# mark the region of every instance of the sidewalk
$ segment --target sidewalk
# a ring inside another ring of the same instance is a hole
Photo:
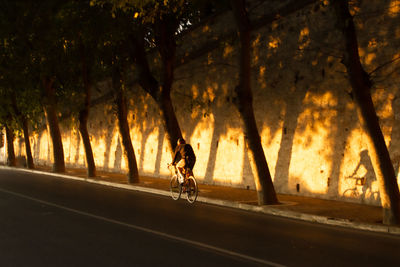
[[[281,204],[279,205],[258,206],[256,192],[253,190],[249,190],[220,186],[207,185],[199,184],[199,195],[197,201],[217,205],[280,216],[325,224],[379,232],[383,232],[400,235],[400,227],[386,226],[382,224],[382,211],[381,207],[371,206],[339,201],[318,199],[309,197],[278,194],[278,198]],[[66,174],[59,174],[51,173],[51,167],[37,166],[33,172],[44,172],[47,174],[70,179],[76,179],[104,185],[169,196],[169,180],[160,178],[156,178],[141,176],[138,184],[129,184],[126,175],[122,174],[97,171],[98,178],[86,178],[86,169],[79,169],[67,168]],[[33,171],[21,168],[20,170],[31,172]],[[9,167],[0,166],[2,168],[7,168]]]

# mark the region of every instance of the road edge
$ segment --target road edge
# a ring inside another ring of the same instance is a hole
[[[199,196],[197,199],[198,202],[248,211],[283,217],[288,218],[334,226],[338,226],[367,231],[400,235],[400,227],[370,224],[366,223],[354,222],[345,219],[333,218],[317,215],[303,213],[292,211],[282,210],[269,206],[256,206],[232,201],[216,199]],[[165,196],[170,196],[170,192],[163,190],[139,186],[106,181],[63,174],[19,168],[0,165],[0,169],[4,169],[39,174],[73,180],[81,181],[116,188],[124,189],[153,194]]]

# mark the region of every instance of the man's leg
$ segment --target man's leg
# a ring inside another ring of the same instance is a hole
[[[177,167],[179,171],[183,176],[184,178],[185,176],[185,170],[184,172],[185,168],[185,159],[184,161],[183,159],[179,161],[176,166],[177,166]]]
[[[196,160],[189,160],[188,164],[189,174],[190,175],[194,176],[193,174],[193,170]]]

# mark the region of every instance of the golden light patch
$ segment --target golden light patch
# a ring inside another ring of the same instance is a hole
[[[199,89],[197,85],[193,84],[191,88],[192,94],[194,99],[196,99],[198,97],[199,93]]]
[[[143,171],[151,173],[155,172],[156,161],[157,157],[159,138],[159,128],[155,127],[152,131],[145,136],[144,137],[145,141],[144,139],[143,157],[147,160],[142,163],[142,167]]]
[[[260,66],[259,71],[259,73],[260,77],[265,75],[266,67],[264,66]]]
[[[298,38],[303,39],[304,37],[308,37],[310,32],[309,33],[309,28],[307,27],[305,28],[303,28],[300,33],[300,37]]]
[[[279,123],[279,130],[273,132],[272,133],[270,128],[266,127],[262,130],[260,135],[262,139],[262,141],[264,152],[267,158],[267,160],[270,170],[271,175],[274,179],[275,175],[276,165],[278,158],[279,151],[280,147],[280,143],[282,138],[283,132],[283,121],[282,119]],[[285,112],[283,107],[281,111],[282,116]],[[284,106],[283,104],[282,107]]]
[[[364,131],[360,128],[356,128],[349,134],[346,142],[346,146],[342,163],[341,174],[341,178],[339,181],[339,194],[343,196],[350,197],[354,197],[353,194],[359,193],[352,191],[356,186],[356,179],[364,177],[368,171],[364,164],[369,164],[364,160],[369,160],[368,155],[367,149],[366,145],[364,141]]]
[[[226,183],[235,184],[239,184],[242,182],[242,178],[244,158],[244,151],[243,147],[238,140],[243,138],[243,134],[240,128],[228,128],[225,135],[220,137],[218,141],[218,147],[214,147],[211,149],[217,149],[217,153],[215,161],[215,167],[213,176],[215,181]]]
[[[253,50],[255,46],[256,47],[260,45],[261,36],[259,33],[252,43],[252,44]]]
[[[372,38],[368,43],[368,47],[371,48],[376,48],[377,46],[377,42],[375,38]]]
[[[225,58],[229,57],[233,52],[233,50],[234,50],[232,46],[228,45],[226,45],[224,49],[223,56]]]
[[[209,53],[207,59],[207,64],[210,65],[214,63],[214,60],[211,53]]]
[[[312,61],[312,65],[315,66],[318,64],[318,59],[316,59]]]
[[[259,70],[259,74],[258,81],[260,84],[260,85],[262,88],[266,88],[267,86],[267,85],[265,77],[266,67],[264,66],[260,66]]]
[[[272,30],[276,30],[274,29],[278,28],[279,24],[277,21],[274,21],[271,25]]]
[[[359,47],[358,52],[359,52],[359,56],[361,57],[365,57],[364,56],[366,53],[364,49]]]
[[[398,54],[393,55],[392,58],[393,61],[398,60],[400,57],[400,53],[396,53]]]
[[[354,16],[360,12],[360,7],[356,6],[353,2],[352,4],[353,1],[350,1],[349,4],[349,10],[351,15]]]
[[[215,147],[211,147],[211,141],[213,137],[215,125],[215,121],[212,113],[205,118],[203,117],[197,124],[190,138],[190,142],[195,152],[197,160],[195,165],[194,170],[196,177],[203,177],[206,175],[207,167],[210,161],[215,160],[212,158],[210,158],[210,151],[215,149]]]
[[[327,182],[333,166],[332,165],[331,157],[333,152],[329,142],[331,135],[332,127],[336,124],[337,114],[337,110],[330,108],[338,105],[338,100],[332,93],[328,92],[322,95],[317,93],[308,92],[303,102],[305,108],[298,118],[298,126],[294,137],[291,164],[289,168],[290,177],[288,182],[292,185],[298,183],[302,184],[306,190],[312,193],[323,194],[327,192]]]
[[[268,46],[271,50],[272,49],[278,48],[281,41],[280,41],[279,37],[270,37],[270,41],[269,41]]]
[[[212,86],[208,86],[207,89],[207,95],[204,99],[210,100],[212,102],[215,98],[214,88]]]
[[[306,27],[300,31],[299,42],[300,43],[299,48],[301,50],[305,49],[310,43],[310,37],[309,39],[310,34],[310,30]]]
[[[364,60],[366,65],[368,65],[372,64],[373,60],[376,59],[376,54],[374,53],[371,53],[367,54]]]
[[[400,12],[400,0],[393,0],[389,8],[389,12],[388,10],[389,15],[393,17],[397,16]]]

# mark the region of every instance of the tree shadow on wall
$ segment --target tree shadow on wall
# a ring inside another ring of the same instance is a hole
[[[110,126],[103,130],[103,135],[105,139],[105,149],[103,161],[103,169],[106,171],[110,170],[109,169],[110,160],[111,146],[113,136],[113,132],[114,130],[111,124]],[[102,122],[101,125],[103,124]]]
[[[137,162],[139,171],[144,173],[144,166],[146,158],[153,158],[155,163],[154,168],[154,173],[156,176],[160,174],[161,163],[164,143],[164,137],[165,135],[158,109],[156,102],[142,89],[137,85],[129,89],[131,99],[129,107],[131,119],[129,121],[131,129],[137,128],[141,135],[140,146],[138,147],[134,147],[135,152],[137,155]],[[148,151],[146,146],[150,137],[155,130],[158,130],[157,141],[157,145],[151,144],[149,145],[154,146],[150,150],[150,155],[145,155]],[[154,156],[154,150],[156,151]]]
[[[79,164],[80,155],[81,143],[81,135],[79,131],[80,130],[76,131],[76,145],[74,160],[75,164]],[[84,157],[84,165],[86,162],[86,157]]]
[[[230,129],[241,128],[240,120],[231,119],[238,112],[233,109],[232,94],[222,94],[223,89],[229,92],[233,91],[234,83],[226,77],[232,76],[232,70],[237,71],[236,67],[232,67],[231,63],[221,58],[222,50],[218,49],[203,57],[197,58],[195,62],[190,62],[188,66],[183,66],[184,79],[178,79],[175,94],[175,99],[180,103],[185,104],[177,106],[177,114],[184,114],[179,117],[185,137],[191,142],[194,150],[198,158],[194,170],[200,166],[200,161],[204,162],[205,170],[200,171],[204,174],[204,184],[213,184],[215,179],[214,174],[216,167],[217,155],[221,138],[226,137]],[[197,140],[196,131],[206,131],[212,137],[209,143],[201,143],[202,140]],[[204,150],[208,155],[206,160],[199,158],[199,155],[205,155]]]
[[[267,69],[262,78],[268,86],[262,86],[259,81],[254,88],[255,110],[261,107],[268,106],[270,110],[279,111],[282,100],[286,103],[286,111],[283,120],[283,132],[278,155],[278,160],[275,169],[275,176],[281,179],[280,183],[288,187],[289,168],[292,154],[293,142],[299,114],[303,111],[302,101],[305,96],[309,86],[301,82],[304,78],[296,67],[290,67],[293,58],[297,56],[298,52],[297,48],[299,45],[296,41],[293,49],[288,49],[287,44],[268,51],[268,47],[259,47],[253,51],[253,55],[254,59],[260,59],[253,62],[253,70],[257,67]],[[196,59],[202,62],[199,64],[205,67],[206,71],[196,73],[196,75],[205,75],[209,84],[218,83],[224,79],[229,81],[228,89],[226,95],[219,95],[215,98],[220,98],[233,99],[235,95],[233,90],[238,80],[237,76],[239,71],[238,65],[238,54],[237,39],[233,39],[228,46],[234,47],[234,52],[231,54],[229,59],[224,58],[225,51],[225,47],[221,47],[208,54],[207,57]],[[215,169],[217,151],[220,138],[226,135],[229,128],[237,126],[229,125],[224,117],[220,115],[226,110],[226,106],[217,106],[214,102],[211,109],[214,116],[214,125],[205,175],[205,183],[212,183],[214,178],[213,176]],[[258,113],[256,116],[260,129],[268,128],[270,136],[274,136],[281,128],[277,119],[277,114],[271,114],[272,112],[262,114]],[[271,38],[277,38],[286,43],[285,38],[289,38],[297,41],[301,35],[301,28],[290,28],[287,32],[283,31],[284,27],[279,26],[279,36],[271,36]],[[250,165],[245,144],[243,151],[242,182],[247,183]],[[293,73],[293,84],[286,87],[281,87],[280,81],[287,79],[287,74]],[[269,41],[270,36],[264,33],[267,36],[262,36],[259,41],[261,46]],[[209,85],[205,84],[198,85],[203,90],[199,90],[206,92]],[[278,70],[275,79],[269,70]],[[256,76],[260,73],[253,71],[253,80],[257,80]],[[191,125],[196,125],[200,118],[198,116]],[[231,101],[227,101],[224,105],[234,105]],[[282,98],[282,94],[286,94],[288,98]],[[194,95],[192,101],[198,100]],[[238,116],[237,121],[242,121]],[[264,140],[267,144],[270,140]],[[268,161],[270,155],[266,155]],[[281,102],[274,100],[281,99]],[[265,60],[261,60],[264,56]],[[225,69],[229,66],[229,70]],[[190,130],[188,134],[190,137]]]
[[[346,106],[350,99],[343,87],[343,83],[347,84],[346,80],[335,78],[341,66],[338,60],[341,54],[338,43],[340,40],[332,39],[331,34],[335,29],[331,21],[333,20],[327,12],[323,11],[323,17],[318,13],[320,9],[309,8],[307,12],[311,12],[306,16],[304,15],[298,18],[297,31],[291,26],[281,26],[287,32],[291,32],[290,36],[282,35],[278,37],[290,52],[285,54],[284,50],[275,53],[286,66],[280,68],[292,84],[285,88],[279,87],[279,81],[272,83],[278,85],[278,87],[286,96],[283,100],[285,108],[280,145],[275,170],[275,177],[274,182],[281,192],[293,193],[293,188],[290,184],[290,167],[292,163],[295,136],[302,138],[307,137],[311,140],[320,134],[319,129],[325,134],[324,145],[316,148],[325,156],[317,160],[329,166],[330,171],[327,175],[322,168],[320,171],[321,175],[320,179],[327,178],[328,195],[338,195],[338,187],[340,175],[341,163],[344,155],[345,143],[352,129],[358,125],[348,124],[349,118],[344,115],[354,111]],[[308,155],[304,153],[304,162],[297,162],[297,164],[307,164]],[[313,144],[304,140],[303,146],[307,148]],[[320,168],[318,165],[311,168]]]
[[[322,82],[331,73],[326,65],[330,50],[323,51],[319,48],[324,45],[323,41],[315,44],[315,40],[311,40],[311,46],[302,52],[310,58],[301,65],[294,66],[293,61],[298,55],[298,47],[306,42],[287,42],[287,38],[300,40],[302,36],[301,28],[290,28],[278,27],[279,38],[284,46],[267,52],[266,58],[274,58],[275,62],[264,61],[252,67],[264,67],[283,73],[271,78],[271,73],[266,71],[263,78],[266,82],[266,88],[257,83],[255,94],[255,109],[265,104],[272,110],[278,110],[280,104],[285,103],[286,109],[279,122],[276,114],[256,114],[260,129],[268,128],[271,136],[275,136],[281,129],[282,133],[275,168],[275,183],[280,184],[285,191],[289,189],[289,170],[292,158],[296,129],[298,129],[299,117],[305,109],[303,101],[311,86],[321,96],[329,90]],[[231,82],[227,95],[218,95],[214,101],[207,103],[198,95],[194,96],[192,91],[188,93],[191,102],[204,101],[203,105],[208,105],[214,116],[214,120],[208,158],[205,173],[205,183],[212,183],[214,179],[213,175],[216,168],[216,162],[219,140],[226,135],[229,127],[237,127],[226,122],[225,117],[220,115],[227,107],[223,105],[217,106],[216,102],[224,98],[232,99],[235,82]],[[228,66],[237,65],[237,54],[233,54],[230,60],[222,58],[224,47],[220,48],[207,55],[196,59],[204,70],[195,74],[199,80],[203,79],[209,83],[219,83],[221,77],[227,80],[232,80],[232,73],[238,72],[238,69],[222,70],[221,66]],[[341,162],[344,151],[344,143],[352,129],[348,129],[344,135],[341,131],[343,123],[338,118],[334,119],[341,124],[334,126],[326,141],[332,148],[331,157],[326,159],[332,166],[329,176],[330,181],[329,194],[337,194]],[[136,118],[135,123],[139,127],[142,134],[140,149],[139,167],[143,171],[144,153],[147,141],[154,127],[160,127],[157,120],[152,120],[150,124],[146,125],[139,119],[145,117],[142,110],[135,109]],[[177,115],[186,137],[192,137],[197,125],[204,119],[204,112],[199,112],[195,117]],[[157,153],[155,163],[155,174],[160,173],[160,169],[164,136],[164,131],[160,129],[158,136]],[[303,68],[308,68],[315,73],[315,77],[304,77]],[[343,98],[336,96],[339,103],[335,108],[343,111]],[[200,91],[206,91],[210,84],[199,83]],[[244,155],[243,168],[248,168],[249,162],[247,155]],[[290,79],[291,85],[282,86],[280,81]],[[203,144],[193,144],[194,148],[203,149]],[[313,65],[311,61],[314,56],[319,64]],[[247,174],[244,170],[242,179],[245,184]],[[182,107],[177,106],[178,101],[173,104],[180,112]],[[335,95],[345,94],[345,92],[338,90]],[[225,105],[233,105],[232,101],[225,101]],[[268,40],[267,35],[261,42],[265,44]],[[311,22],[305,25],[312,31]],[[260,99],[267,99],[268,102],[256,102]],[[344,115],[344,112],[338,112],[337,117]],[[261,75],[261,72],[254,72],[254,76]],[[318,103],[313,107],[318,112]],[[316,82],[314,78],[318,76],[320,81]],[[207,64],[209,61],[215,62],[211,65]],[[277,98],[282,102],[273,102]],[[314,120],[310,120],[308,124],[313,124]],[[267,163],[271,157],[267,154]],[[189,68],[189,64],[181,68]],[[219,88],[214,86],[215,90],[222,90]],[[177,94],[175,86],[173,94]],[[263,140],[267,144],[271,140]],[[106,154],[104,162],[108,162]],[[243,153],[248,154],[245,148]],[[257,76],[252,78],[257,81]],[[105,143],[110,144],[111,140]]]
[[[120,137],[118,137],[117,140],[117,145],[115,151],[114,168],[116,170],[121,170],[122,156],[123,154],[122,147],[120,139]]]

